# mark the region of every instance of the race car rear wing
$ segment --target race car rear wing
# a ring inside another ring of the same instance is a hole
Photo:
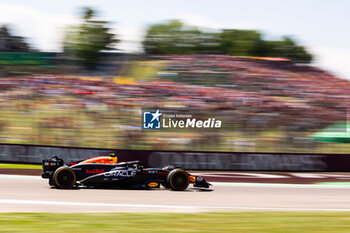
[[[51,178],[56,170],[58,168],[64,165],[64,161],[56,156],[53,156],[52,158],[45,160],[42,161],[42,165],[43,169],[42,178]]]

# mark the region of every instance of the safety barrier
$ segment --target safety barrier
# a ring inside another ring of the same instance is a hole
[[[183,151],[167,151],[145,150],[104,149],[94,148],[62,147],[14,144],[0,144],[0,162],[7,162],[32,163],[41,163],[42,160],[55,155],[61,158],[66,162],[69,162],[107,154],[110,152],[116,152],[119,161],[141,160],[147,167],[159,167],[171,164],[185,169],[206,170],[257,171],[314,171],[345,172],[350,171],[350,155],[344,154],[320,154],[264,153],[235,152]]]

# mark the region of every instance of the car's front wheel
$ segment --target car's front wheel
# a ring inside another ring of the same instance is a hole
[[[170,188],[175,191],[182,191],[186,190],[190,183],[190,179],[188,173],[181,169],[174,169],[168,174],[167,178],[167,182]]]
[[[75,185],[76,181],[76,176],[73,170],[70,168],[66,166],[64,166],[59,168],[54,172],[53,179],[55,188],[68,189],[69,189],[73,187]]]
[[[161,182],[161,184],[164,188],[169,189],[170,189],[170,186],[168,182]]]

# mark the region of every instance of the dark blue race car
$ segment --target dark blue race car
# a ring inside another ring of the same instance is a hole
[[[195,188],[208,189],[210,185],[202,176],[193,176],[184,170],[170,165],[160,168],[144,168],[143,164],[139,161],[133,161],[117,163],[117,158],[113,152],[108,156],[100,156],[91,158],[81,161],[73,162],[69,164],[64,164],[64,161],[56,156],[42,162],[43,170],[42,177],[48,179],[50,186],[62,189],[70,189],[76,187],[113,188],[149,189],[164,187],[176,191],[185,191],[191,183]]]

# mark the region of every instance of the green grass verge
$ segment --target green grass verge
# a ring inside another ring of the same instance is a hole
[[[254,233],[258,232],[271,233],[281,232],[286,233],[315,232],[319,233],[342,232],[350,232],[350,213],[336,212],[230,212],[225,213],[209,213],[187,214],[167,214],[161,213],[143,214],[129,213],[125,214],[121,213],[115,214],[59,214],[37,213],[6,213],[0,214],[0,232],[82,232],[86,233],[93,232],[104,232],[108,231],[115,232],[215,232],[225,232]]]
[[[21,164],[10,164],[0,163],[0,169],[42,169],[42,166],[40,165]]]

